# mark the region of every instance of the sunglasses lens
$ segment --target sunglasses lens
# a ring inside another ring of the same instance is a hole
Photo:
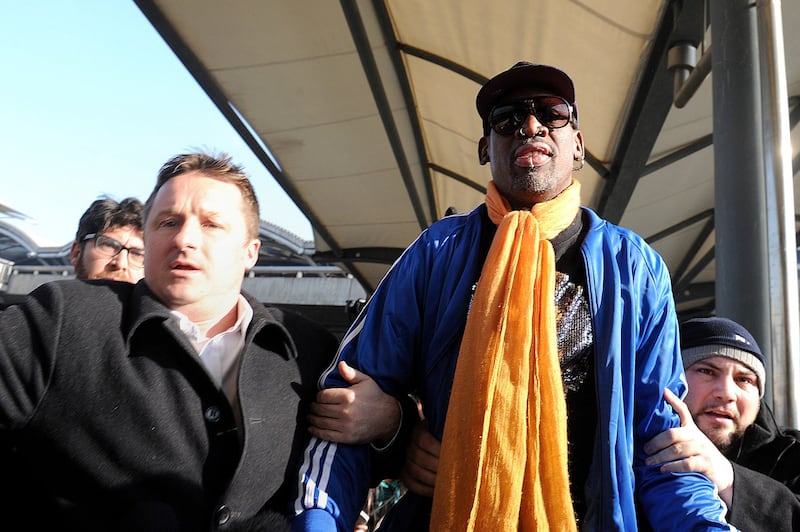
[[[550,99],[550,101],[543,101],[536,106],[537,111],[537,119],[544,125],[549,128],[559,128],[564,126],[569,122],[570,116],[570,109],[567,103],[558,99]]]
[[[521,124],[528,112],[524,106],[509,105],[495,108],[490,115],[489,120],[489,124],[496,133],[503,135],[508,135],[513,133]]]
[[[544,96],[520,101],[515,103],[496,107],[490,114],[488,121],[489,125],[498,135],[510,135],[519,129],[529,114],[533,114],[538,122],[549,129],[556,129],[566,126],[571,120],[571,109],[568,103],[561,98],[550,96]]]

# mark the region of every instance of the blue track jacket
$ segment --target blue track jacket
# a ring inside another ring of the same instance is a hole
[[[586,270],[587,288],[593,327],[597,401],[597,427],[591,468],[587,485],[587,512],[581,529],[607,532],[614,530],[636,531],[646,523],[659,531],[731,530],[724,520],[725,508],[712,483],[699,473],[666,474],[644,464],[643,444],[664,430],[679,425],[679,418],[662,398],[665,386],[683,397],[686,388],[679,348],[676,316],[668,271],[661,258],[638,235],[600,219],[593,211],[586,209],[590,225],[581,248]],[[483,263],[479,240],[489,221],[483,204],[466,214],[443,217],[420,235],[396,261],[342,341],[338,358],[374,378],[384,391],[399,397],[414,391],[420,396],[431,432],[441,439],[458,353],[471,297]],[[352,446],[312,439],[298,476],[293,530],[351,532],[369,487],[370,447]],[[333,366],[320,379],[324,387],[347,386]]]

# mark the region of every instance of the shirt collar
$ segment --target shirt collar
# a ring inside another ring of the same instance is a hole
[[[253,311],[252,306],[240,293],[237,300],[237,320],[231,327],[226,330],[218,334],[224,334],[236,331],[243,335],[250,323],[253,317]],[[208,338],[201,333],[199,327],[184,314],[176,310],[170,310],[170,313],[177,317],[180,330],[194,343],[197,342],[202,342]]]

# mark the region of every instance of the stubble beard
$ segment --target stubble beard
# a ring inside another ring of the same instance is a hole
[[[721,431],[701,430],[723,455],[729,458],[738,448],[745,431],[745,430],[738,427],[733,431]]]
[[[111,271],[104,269],[99,272],[92,275],[89,274],[89,270],[83,265],[82,259],[77,262],[75,269],[75,278],[81,280],[98,280],[102,279],[121,280],[122,279],[118,271]]]
[[[736,432],[727,434],[724,442],[718,443],[712,441],[726,458],[733,459],[737,453],[745,431],[738,431]]]
[[[554,190],[557,182],[552,174],[552,169],[541,167],[533,168],[533,167],[513,181],[512,188],[524,194],[540,196],[554,194]]]
[[[81,256],[78,260],[76,265],[74,269],[75,271],[75,278],[85,280],[90,279],[86,269],[83,264],[83,257]]]

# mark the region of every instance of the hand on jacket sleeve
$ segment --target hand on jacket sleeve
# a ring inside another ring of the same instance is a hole
[[[695,424],[687,407],[670,389],[665,389],[664,397],[680,417],[680,427],[667,430],[659,434],[645,444],[644,450],[648,455],[646,465],[662,464],[660,471],[665,472],[698,472],[709,478],[716,486],[723,501],[730,509],[733,493],[734,476],[732,464]]]
[[[333,442],[349,444],[384,443],[391,440],[396,433],[401,422],[401,408],[396,398],[383,392],[374,380],[367,375],[351,367],[344,361],[340,361],[338,366],[341,375],[351,386],[344,388],[330,388],[318,391],[315,402],[310,405],[310,413],[307,419],[310,426],[309,431],[315,437]]]
[[[401,481],[411,492],[428,497],[433,496],[441,444],[428,430],[426,422],[422,420],[413,430],[401,476]]]

